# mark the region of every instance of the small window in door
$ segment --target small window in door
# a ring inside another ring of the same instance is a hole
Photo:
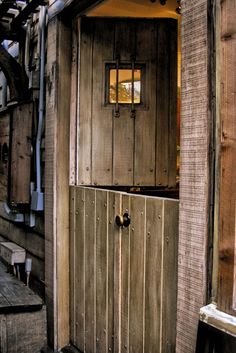
[[[116,103],[117,92],[118,94],[118,104],[132,104],[132,87],[134,91],[134,96],[133,100],[134,104],[141,104],[141,69],[135,69],[132,77],[132,69],[118,69],[118,73],[116,69],[110,69],[109,78],[109,103]],[[116,82],[118,77],[118,83]],[[117,91],[118,88],[118,93]]]
[[[123,65],[117,69],[114,64],[108,64],[106,71],[106,104],[114,104],[133,105],[131,104],[139,105],[143,103],[143,82],[144,70],[140,65],[132,69],[131,65]]]

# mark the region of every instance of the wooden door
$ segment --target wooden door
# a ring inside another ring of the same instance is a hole
[[[71,219],[71,240],[70,244],[71,276],[71,341],[81,352],[92,353],[171,353],[175,353],[176,305],[176,281],[178,226],[178,201],[130,194],[80,186],[71,188],[71,203],[70,207]],[[131,223],[129,227],[118,227],[115,222],[116,215],[128,212],[131,218]]]
[[[176,179],[176,110],[177,82],[176,78],[177,66],[177,22],[172,19],[160,19],[156,20],[140,19],[106,19],[82,18],[80,23],[79,52],[78,126],[77,137],[78,144],[77,167],[77,185],[83,185],[174,186]]]

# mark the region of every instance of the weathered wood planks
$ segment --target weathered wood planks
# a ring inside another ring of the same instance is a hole
[[[180,199],[178,269],[177,331],[176,353],[193,353],[195,350],[200,307],[206,305],[207,285],[207,264],[209,225],[209,196],[211,183],[210,176],[210,143],[211,125],[213,121],[211,107],[209,84],[211,80],[208,57],[213,54],[210,49],[208,20],[212,17],[208,6],[210,1],[200,0],[183,0],[181,4],[182,9],[181,22],[181,47],[182,55],[181,88],[181,153]]]
[[[71,187],[71,262],[71,301],[72,305],[71,326],[71,340],[82,352],[122,352],[137,353],[141,352],[160,353],[174,352],[176,325],[175,319],[176,311],[176,279],[178,228],[178,201],[142,196],[130,195],[125,193],[82,187]],[[131,215],[131,225],[127,228],[119,228],[115,223],[115,215],[127,212]]]
[[[70,121],[69,117],[70,111],[71,67],[71,51],[72,47],[70,26],[60,18],[54,17],[49,21],[48,28],[47,79],[46,106],[47,104],[46,119],[45,156],[45,265],[46,298],[48,307],[48,324],[51,329],[49,332],[48,337],[51,346],[56,350],[68,344],[69,340],[69,147]]]
[[[5,201],[7,198],[8,176],[8,169],[9,161],[8,163],[9,153],[9,142],[10,120],[10,115],[5,113],[0,115],[0,201]]]
[[[0,261],[0,314],[7,314],[28,311],[33,311],[42,309],[42,299],[35,294],[27,287],[21,282],[7,272],[6,266],[4,266]]]
[[[17,107],[13,110],[12,121],[12,134],[11,138],[12,142],[11,148],[10,169],[10,191],[9,200],[11,205],[20,207],[29,206],[31,194],[30,192],[31,170],[32,139],[33,113],[33,104],[24,104]]]
[[[79,83],[78,95],[77,152],[77,164],[73,173],[77,173],[77,184],[86,185],[127,185],[174,186],[176,182],[176,133],[177,115],[176,111],[177,99],[177,81],[176,77],[177,65],[177,28],[175,20],[166,20],[102,19],[82,18],[80,22],[79,53],[80,58],[78,67]],[[132,59],[142,67],[141,81],[142,91],[142,104],[135,106],[136,118],[131,118],[131,106],[119,104],[120,118],[114,117],[114,105],[109,104],[106,99],[108,88],[108,73],[107,65],[115,64],[118,58],[119,64],[131,68]]]
[[[236,190],[235,186],[236,164],[235,156],[236,154],[236,123],[235,119],[236,107],[235,95],[236,83],[235,67],[236,63],[236,45],[235,34],[236,26],[235,22],[236,8],[234,1],[230,0],[221,3],[221,8],[220,13],[221,17],[220,32],[220,58],[221,62],[220,79],[221,94],[220,109],[220,148],[220,167],[219,186],[220,190],[219,207],[219,261],[218,284],[218,299],[217,301],[219,310],[235,315],[236,313],[236,286],[235,282],[236,276],[235,244],[236,206]]]
[[[42,348],[46,345],[46,309],[43,305],[42,299],[35,294],[21,282],[7,272],[6,268],[0,261],[0,349],[1,353],[33,353],[31,352],[40,353]]]

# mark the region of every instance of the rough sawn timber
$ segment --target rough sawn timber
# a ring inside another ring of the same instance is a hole
[[[177,313],[177,334],[176,353],[194,353],[195,349],[200,308],[206,304],[207,284],[207,271],[209,202],[209,192],[210,186],[209,173],[210,125],[211,113],[210,109],[209,88],[210,77],[209,70],[209,54],[210,46],[208,34],[208,0],[182,0],[181,34],[182,40],[182,56],[181,119],[181,153],[180,198],[179,239],[178,268],[178,290]]]

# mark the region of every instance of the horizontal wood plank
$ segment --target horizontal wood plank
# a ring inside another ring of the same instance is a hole
[[[6,267],[0,262],[0,314],[5,313],[22,312],[31,310],[38,310],[42,308],[42,299],[39,297],[21,282],[14,277],[10,275],[7,271]]]

